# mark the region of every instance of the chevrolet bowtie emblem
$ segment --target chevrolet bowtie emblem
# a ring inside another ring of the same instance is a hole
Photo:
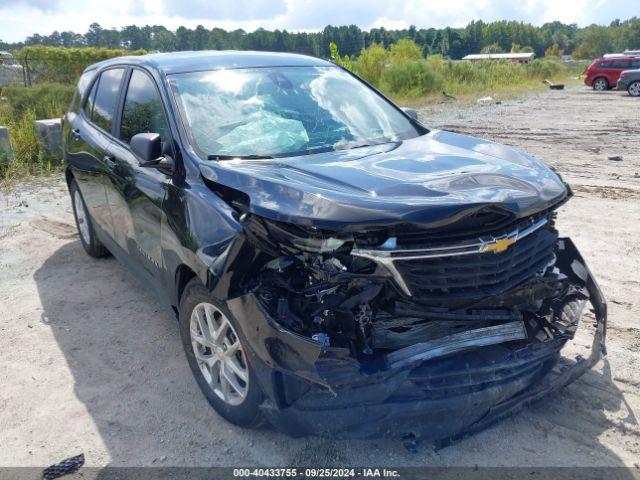
[[[506,237],[494,240],[490,242],[484,244],[481,249],[482,252],[486,252],[501,253],[507,250],[512,244],[516,243],[517,239],[518,239],[517,234],[512,234]]]

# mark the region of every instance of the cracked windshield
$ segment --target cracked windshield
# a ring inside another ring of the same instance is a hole
[[[235,157],[280,157],[323,152],[400,141],[420,134],[408,119],[374,91],[337,67],[280,67],[278,68],[230,69],[174,75],[170,77],[191,141],[202,156],[211,159]]]

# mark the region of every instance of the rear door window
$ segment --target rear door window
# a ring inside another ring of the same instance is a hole
[[[92,111],[91,118],[93,123],[107,132],[111,132],[114,115],[117,107],[121,82],[124,72],[124,68],[116,68],[104,71],[101,75],[99,80]]]
[[[164,142],[167,130],[167,126],[165,118],[161,99],[154,82],[149,76],[140,70],[134,69],[131,76],[126,94],[122,116],[121,127],[119,138],[128,144],[133,136],[140,133],[158,133]]]
[[[629,69],[630,67],[630,61],[615,61],[613,62],[612,63],[612,68],[621,69]]]

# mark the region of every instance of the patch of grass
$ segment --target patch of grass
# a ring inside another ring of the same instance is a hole
[[[15,115],[20,116],[30,111],[34,113],[37,119],[54,118],[62,116],[69,106],[73,97],[75,90],[75,86],[56,83],[46,83],[32,86],[33,87],[11,86],[2,88],[0,95],[5,98]]]
[[[14,86],[2,88],[0,92],[0,125],[8,127],[14,152],[14,161],[6,166],[0,173],[0,178],[3,183],[8,184],[19,178],[50,173],[57,170],[60,164],[60,160],[46,156],[39,147],[36,137],[34,126],[34,121],[40,119],[61,117],[66,110],[73,96],[74,90],[72,86],[57,84],[43,84],[32,87],[22,87]]]
[[[411,63],[416,64],[422,63],[425,69],[431,72],[431,79],[428,85],[413,76],[405,74],[394,83],[384,83],[386,71],[399,69],[393,65],[388,66],[383,73],[380,85],[382,90],[396,100],[401,99],[415,99],[443,91],[455,96],[474,95],[478,96],[493,95],[503,92],[523,91],[543,86],[543,80],[547,79],[561,82],[569,79],[569,71],[564,65],[557,61],[551,60],[535,60],[527,64],[521,64],[505,61],[468,62],[464,61],[451,61],[430,57],[426,60]],[[405,67],[400,72],[408,71]]]
[[[540,84],[545,79],[554,80],[559,79],[563,67],[559,62],[544,60],[535,60],[525,65],[504,61],[468,62],[464,61],[454,62],[446,62],[442,71],[440,72],[444,79],[444,90],[448,93],[455,95],[474,93],[475,94],[490,94],[498,92],[504,89],[525,88]]]

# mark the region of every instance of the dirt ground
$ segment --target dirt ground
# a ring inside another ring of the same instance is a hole
[[[558,220],[561,233],[572,236],[596,275],[609,302],[608,358],[571,386],[483,432],[438,451],[428,444],[420,444],[414,454],[396,440],[339,441],[323,438],[292,439],[270,429],[245,430],[229,425],[207,406],[184,360],[175,320],[157,308],[151,295],[112,258],[95,261],[84,254],[75,230],[68,196],[62,177],[16,187],[12,193],[0,196],[0,466],[44,466],[84,451],[87,466],[230,466],[345,465],[444,466],[638,466],[640,451],[640,240],[640,101],[617,92],[596,93],[583,87],[560,92],[551,91],[497,105],[458,106],[446,102],[420,111],[424,124],[468,133],[519,147],[555,166],[572,186],[576,196],[563,207]],[[621,155],[621,162],[607,159]]]

